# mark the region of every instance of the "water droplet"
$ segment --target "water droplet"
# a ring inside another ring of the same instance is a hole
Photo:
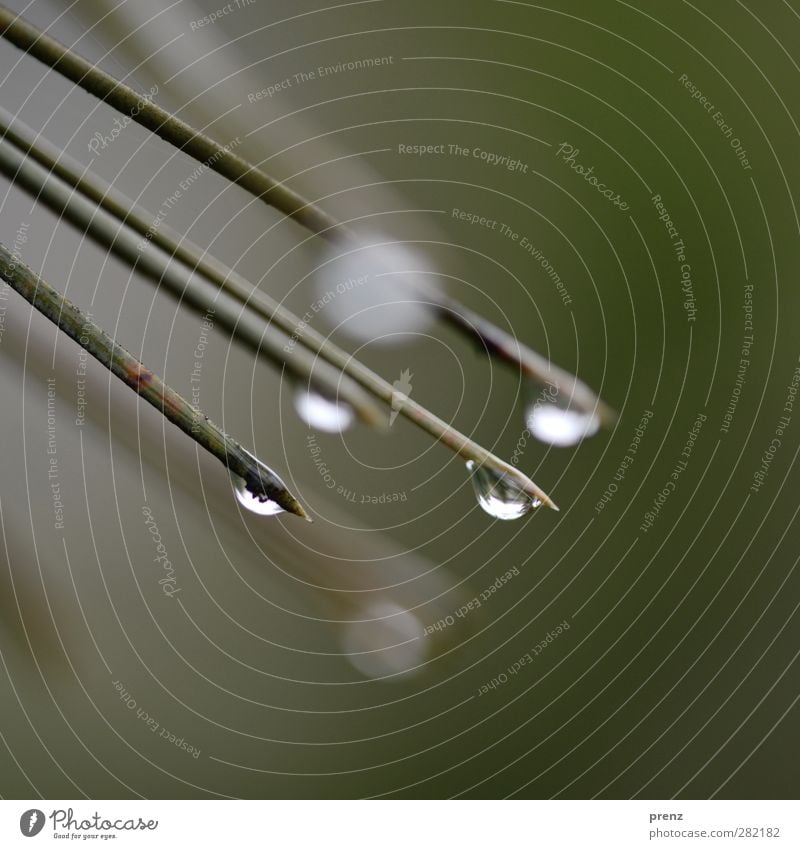
[[[471,477],[479,505],[486,512],[497,519],[506,520],[518,519],[535,508],[541,506],[541,501],[533,498],[523,492],[512,482],[504,476],[478,465],[472,461],[468,461],[466,465]]]
[[[409,333],[416,333],[431,326],[435,320],[435,313],[419,295],[419,291],[436,291],[437,281],[428,262],[412,247],[399,244],[375,244],[348,251],[342,256],[339,248],[315,275],[315,286],[321,313],[330,326],[336,327],[356,339],[389,345],[407,342]]]
[[[339,433],[345,431],[353,424],[355,417],[352,407],[345,402],[330,399],[312,390],[301,389],[296,392],[294,402],[297,413],[303,421],[311,427],[327,433]]]
[[[553,445],[563,447],[575,445],[584,439],[593,436],[600,428],[600,418],[594,413],[587,413],[571,408],[566,408],[552,401],[544,401],[541,397],[527,407],[525,415],[527,425],[532,435],[541,441]]]
[[[236,499],[247,510],[257,515],[264,516],[272,516],[286,511],[278,503],[270,499],[263,501],[248,489],[246,482],[243,478],[231,471],[230,476]],[[245,451],[259,466],[277,477],[273,471],[249,452]]]
[[[407,673],[426,661],[427,645],[422,624],[416,616],[393,601],[384,601],[370,605],[364,612],[365,621],[347,623],[342,640],[343,648],[350,662],[357,670],[371,678],[377,678]]]

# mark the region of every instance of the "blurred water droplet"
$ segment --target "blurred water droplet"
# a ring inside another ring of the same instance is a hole
[[[472,461],[468,461],[466,465],[471,477],[479,505],[486,512],[495,518],[503,520],[512,520],[520,518],[535,508],[541,506],[541,501],[532,498],[505,477],[476,464]]]
[[[300,418],[311,427],[327,433],[339,433],[345,431],[353,424],[355,417],[352,407],[345,402],[330,399],[312,390],[299,389],[296,394],[294,401],[296,411]]]
[[[563,447],[575,445],[584,439],[592,436],[599,430],[600,424],[599,418],[596,414],[563,407],[552,401],[544,401],[540,398],[526,408],[525,418],[528,428],[533,436],[545,443]]]
[[[437,283],[430,266],[418,251],[409,246],[392,244],[388,245],[368,245],[341,255],[338,249],[332,259],[321,267],[315,278],[319,309],[329,326],[338,326],[352,337],[384,344],[399,344],[405,341],[405,334],[418,332],[430,326],[435,320],[434,312],[419,295],[419,291],[436,291]]]
[[[364,612],[365,621],[347,623],[342,640],[343,650],[347,653],[349,662],[359,671],[372,679],[408,672],[426,661],[427,649],[423,625],[416,616],[393,601],[383,601],[369,606]]]
[[[247,488],[246,480],[231,471],[230,476],[235,496],[238,502],[247,510],[257,515],[264,516],[273,516],[285,511],[278,503],[270,499],[262,501]],[[275,473],[253,455],[245,450],[248,455],[262,468],[276,477]]]

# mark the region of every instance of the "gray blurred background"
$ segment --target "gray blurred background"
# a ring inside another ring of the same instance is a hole
[[[798,785],[797,459],[800,413],[790,389],[798,362],[798,51],[798,3],[635,4],[563,0],[547,7],[519,2],[231,2],[86,1],[69,5],[38,1],[12,8],[144,93],[157,85],[154,100],[255,162],[370,238],[406,245],[403,262],[582,378],[620,413],[617,425],[571,448],[548,446],[524,435],[525,380],[421,312],[342,298],[312,321],[391,382],[410,370],[413,397],[507,460],[521,447],[520,466],[562,506],[512,523],[494,521],[477,506],[463,463],[401,417],[384,435],[360,425],[338,436],[318,432],[297,419],[292,402],[295,388],[274,366],[112,256],[8,179],[3,179],[0,238],[184,395],[196,385],[203,410],[276,469],[307,504],[316,522],[252,517],[238,508],[225,470],[93,361],[86,366],[86,422],[77,426],[80,350],[6,288],[0,290],[0,423],[4,434],[0,483],[0,794],[15,798],[477,796],[796,797]],[[4,42],[0,47],[3,106],[154,213],[197,165],[132,122],[106,144],[118,114]],[[207,171],[172,206],[166,221],[300,314],[352,272],[298,226]],[[151,512],[181,591],[168,598],[143,506]],[[506,223],[519,239],[453,217],[454,208]],[[570,165],[587,167],[628,206],[614,205]],[[686,247],[683,261],[653,199],[658,194]],[[748,367],[740,367],[747,304],[754,317]],[[509,574],[476,610],[457,618],[456,610]],[[640,422],[651,412],[633,461],[619,473]],[[400,145],[445,145],[446,154],[406,155]],[[486,163],[475,149],[520,161],[516,170]],[[55,456],[62,515],[56,514],[49,470]],[[200,384],[190,381],[198,342],[205,344]],[[538,645],[532,662],[508,671]],[[425,635],[448,615],[455,624]]]

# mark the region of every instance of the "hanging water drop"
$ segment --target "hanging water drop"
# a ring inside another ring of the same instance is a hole
[[[533,436],[545,443],[562,447],[574,446],[584,439],[593,436],[600,428],[600,418],[593,412],[585,412],[572,408],[566,408],[551,400],[544,400],[541,395],[537,400],[529,405],[525,413],[527,426]]]
[[[231,474],[235,495],[239,503],[247,510],[257,515],[264,516],[269,516],[284,512],[283,508],[273,500],[262,501],[248,489],[245,480],[237,475]]]
[[[249,511],[260,516],[270,516],[285,512],[283,507],[272,499],[262,500],[248,488],[246,480],[231,471],[230,476],[235,496],[240,505]],[[249,452],[245,451],[260,467],[277,477],[273,471]]]
[[[353,424],[355,417],[352,407],[345,402],[330,399],[312,390],[301,389],[296,392],[294,402],[296,411],[299,416],[307,425],[318,430],[329,433],[339,433],[345,431]]]
[[[487,513],[495,518],[503,520],[512,520],[520,518],[535,508],[541,506],[541,501],[530,497],[504,476],[478,465],[472,461],[468,461],[466,465],[471,477],[479,505]]]

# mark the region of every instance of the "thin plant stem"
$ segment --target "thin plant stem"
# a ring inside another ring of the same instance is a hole
[[[616,419],[616,413],[606,404],[584,383],[569,372],[553,364],[549,360],[528,347],[513,335],[443,293],[436,293],[432,299],[436,309],[443,319],[466,335],[471,336],[486,353],[519,368],[520,372],[540,384],[553,386],[568,405],[588,414],[597,415],[601,423],[606,426],[612,425]]]
[[[275,325],[264,326],[262,322],[253,323],[241,305],[248,306],[246,299],[231,297],[211,283],[198,279],[190,257],[203,255],[200,248],[192,245],[194,252],[187,260],[180,250],[170,255],[159,246],[141,241],[129,227],[121,227],[119,220],[103,210],[114,206],[110,203],[99,210],[91,193],[76,194],[72,189],[84,187],[87,177],[74,170],[76,163],[62,162],[57,169],[50,155],[56,152],[43,138],[33,142],[27,136],[34,131],[15,120],[13,130],[9,128],[8,113],[0,108],[0,168],[13,180],[83,230],[99,243],[168,290],[199,313],[205,313],[213,309],[215,323],[226,328],[238,339],[286,370],[300,383],[306,384],[327,396],[349,405],[363,422],[379,428],[386,426],[386,416],[373,399],[352,379],[304,347],[290,345],[290,338]],[[125,200],[115,199],[122,206]]]
[[[4,7],[0,6],[1,36],[131,118],[163,139],[308,228],[332,241],[356,243],[354,237],[332,217],[291,190],[271,178],[260,169],[147,99],[133,89],[102,70]],[[517,469],[489,452],[420,405],[398,392],[386,381],[306,327],[304,333],[304,343],[359,382],[363,386],[465,459],[486,465],[515,483],[523,492],[555,509],[555,504],[535,483]],[[291,331],[294,337],[302,325],[298,320]]]
[[[311,231],[333,242],[358,246],[358,241],[349,228],[315,205],[271,178],[257,166],[236,155],[170,113],[146,100],[135,91],[0,5],[0,35],[160,136],[167,141],[297,221]],[[465,335],[477,340],[487,352],[510,364],[539,383],[548,383],[557,387],[561,396],[570,398],[570,404],[586,413],[595,414],[603,425],[612,425],[617,415],[583,383],[568,372],[555,366],[513,336],[445,294],[425,292],[425,300],[447,321]]]
[[[26,265],[8,248],[0,242],[0,276],[34,307],[169,420],[219,460],[234,474],[244,479],[249,492],[261,501],[273,500],[285,510],[303,518],[309,518],[300,503],[287,489],[279,477],[258,460],[146,367],[41,277]]]
[[[399,392],[389,383],[263,292],[255,289],[242,277],[185,238],[163,225],[152,231],[152,215],[119,192],[106,184],[96,175],[79,172],[79,167],[63,154],[55,156],[36,141],[26,139],[18,121],[13,120],[16,131],[7,133],[7,137],[74,188],[143,236],[148,236],[171,256],[179,259],[268,322],[273,322],[295,343],[287,346],[291,350],[302,345],[336,368],[463,458],[485,466],[508,479],[529,496],[554,509],[558,509],[550,497],[537,485],[517,468],[502,460],[416,402]],[[108,239],[108,234],[102,234],[110,244],[121,239],[121,234]]]
[[[157,105],[136,90],[101,69],[58,41],[32,25],[4,6],[0,6],[0,36],[132,119],[172,145],[314,232],[333,240],[339,239],[341,228],[337,221],[318,207],[233,152],[230,147],[222,145]]]

